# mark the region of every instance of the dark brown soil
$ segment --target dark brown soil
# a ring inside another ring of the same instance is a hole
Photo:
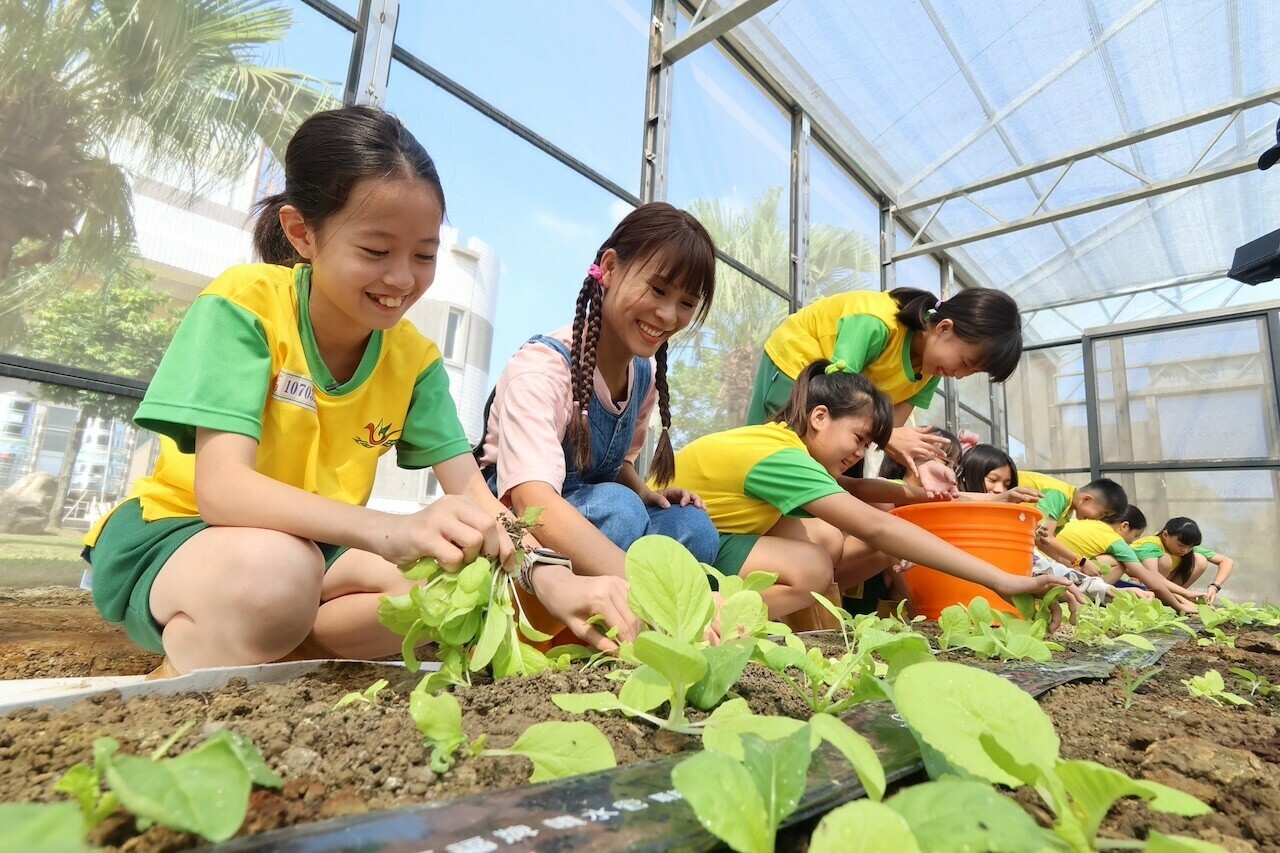
[[[383,669],[346,667],[341,671],[323,669],[287,684],[251,685],[235,682],[220,691],[122,701],[116,694],[83,702],[63,712],[27,711],[0,720],[0,801],[53,801],[52,783],[75,762],[88,760],[95,737],[114,736],[126,752],[145,755],[189,720],[197,724],[174,746],[174,753],[188,749],[219,728],[228,727],[251,737],[286,783],[283,791],[255,791],[243,835],[298,823],[521,785],[531,769],[525,758],[465,758],[444,778],[433,774],[407,710],[407,696],[418,676],[407,674],[380,695],[378,706],[357,705],[331,710],[338,698],[383,676]],[[1280,684],[1280,641],[1269,631],[1245,631],[1237,638],[1237,649],[1182,644],[1164,656],[1162,672],[1139,689],[1132,708],[1123,710],[1124,689],[1118,679],[1060,686],[1041,699],[1061,735],[1063,757],[1089,759],[1193,793],[1212,805],[1216,813],[1191,820],[1153,813],[1135,800],[1122,801],[1103,825],[1104,836],[1143,837],[1150,829],[1202,838],[1233,850],[1280,850],[1280,695],[1253,698],[1255,708],[1218,708],[1205,699],[1191,699],[1180,681],[1216,667],[1238,693],[1249,692],[1227,668],[1241,667]],[[84,592],[66,590],[56,593],[0,593],[0,671],[6,678],[141,673],[153,668],[158,658],[134,649],[121,631],[101,623]],[[554,693],[612,689],[601,671],[546,674],[520,683],[479,684],[458,694],[468,735],[488,734],[490,746],[507,746],[532,722],[573,719],[549,702]],[[612,741],[619,763],[647,760],[697,747],[695,741],[619,717],[590,715]],[[94,841],[127,850],[175,850],[195,846],[196,838],[156,827],[137,837],[131,820],[121,815],[107,821]],[[750,669],[739,690],[758,712],[806,717],[807,709],[768,673]],[[1043,818],[1036,794],[1024,789],[1016,797]]]

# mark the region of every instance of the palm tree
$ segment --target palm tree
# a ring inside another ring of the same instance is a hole
[[[0,329],[14,327],[13,315],[56,286],[74,282],[89,274],[101,281],[135,260],[130,175],[117,152],[129,150],[147,171],[179,176],[193,193],[243,173],[264,148],[280,159],[292,131],[306,114],[337,105],[325,82],[299,73],[255,64],[256,52],[283,39],[292,23],[288,9],[267,0],[6,0],[0,12],[0,283]]]
[[[789,312],[788,302],[736,270],[723,264],[718,267],[716,293],[710,316],[700,331],[673,349],[671,374],[673,438],[678,446],[699,435],[744,424],[763,342]],[[718,200],[693,201],[688,208],[705,226],[720,250],[781,286],[788,282],[789,235],[784,221],[779,216],[782,188],[766,191],[746,209],[735,213]],[[871,284],[879,262],[875,244],[856,232],[822,224],[810,230],[810,274],[806,298],[810,300]]]

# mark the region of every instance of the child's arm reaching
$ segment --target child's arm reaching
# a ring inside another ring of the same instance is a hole
[[[259,443],[246,435],[200,429],[196,435],[195,495],[203,520],[213,526],[268,528],[310,540],[348,546],[374,553],[399,566],[430,554],[447,570],[455,571],[482,553],[498,555],[504,564],[510,561],[515,549],[492,515],[471,497],[448,495],[421,511],[408,515],[394,515],[334,501],[267,477],[254,468]]]
[[[1148,569],[1143,563],[1126,561],[1121,564],[1126,574],[1152,591],[1161,602],[1182,612],[1195,615],[1198,611],[1184,595],[1187,591],[1163,577],[1159,572]]]
[[[1208,562],[1217,566],[1215,578],[1208,586],[1205,596],[1206,603],[1212,606],[1235,567],[1235,561],[1231,558],[1220,553],[1211,558],[1208,558]]]

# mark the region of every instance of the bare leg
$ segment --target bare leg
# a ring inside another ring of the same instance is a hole
[[[298,645],[312,628],[319,607],[324,566],[322,554],[313,543],[285,533],[255,528],[209,527],[183,544],[162,568],[152,588],[149,601],[152,615],[163,627],[163,646],[175,673],[184,673],[196,668],[254,664],[276,660]]]
[[[768,534],[761,537],[750,552],[739,573],[741,577],[760,570],[779,574],[778,582],[761,593],[771,619],[777,619],[815,604],[811,593],[824,593],[831,586],[833,578],[831,558],[826,549],[806,539],[798,522],[793,526],[779,523]],[[797,521],[783,518],[783,522]]]
[[[324,577],[320,606],[310,638],[324,649],[329,649],[339,657],[361,659],[381,657],[401,651],[402,638],[378,623],[377,610],[382,596],[393,596],[407,594],[415,582],[406,580],[397,566],[372,553],[351,549],[336,560]]]

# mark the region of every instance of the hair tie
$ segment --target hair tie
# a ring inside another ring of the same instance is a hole
[[[943,304],[942,300],[938,297],[935,301],[934,311],[940,310]]]
[[[581,410],[580,417],[585,418],[589,417],[588,409],[585,407]]]
[[[598,282],[602,283],[603,275],[603,271],[599,265],[593,262],[589,267],[587,273],[588,276]]]
[[[838,359],[829,364],[823,372],[827,375],[831,375],[837,373],[847,372],[848,365],[846,361],[842,359]]]

